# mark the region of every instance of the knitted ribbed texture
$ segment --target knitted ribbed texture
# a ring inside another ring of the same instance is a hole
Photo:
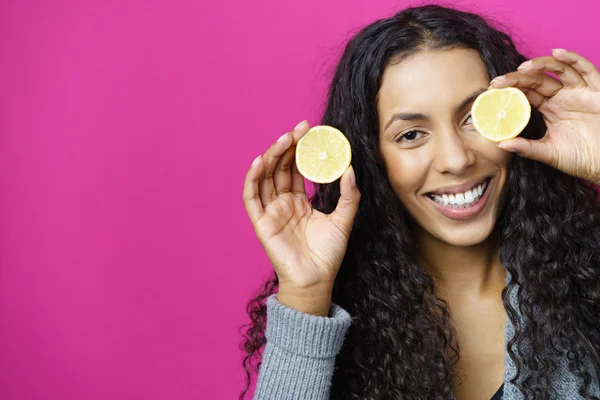
[[[265,334],[267,341],[262,360],[258,382],[254,397],[255,400],[295,400],[299,399],[322,400],[328,399],[335,358],[341,347],[347,330],[351,323],[351,317],[347,312],[335,304],[331,306],[329,317],[312,316],[289,308],[278,302],[274,294],[267,299],[267,325]]]

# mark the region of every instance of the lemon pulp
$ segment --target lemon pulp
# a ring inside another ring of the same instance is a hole
[[[330,183],[340,178],[349,166],[351,161],[351,147],[348,140],[341,131],[333,127],[325,125],[319,125],[311,128],[297,143],[295,157],[298,170],[303,176],[313,182],[320,183]]]
[[[531,107],[527,98],[521,90],[511,87],[499,89],[490,89],[479,95],[473,104],[471,115],[473,119],[473,125],[476,131],[489,140],[498,142],[514,138],[520,134],[527,125],[529,121],[531,113]]]

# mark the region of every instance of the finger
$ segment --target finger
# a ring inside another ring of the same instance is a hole
[[[306,121],[302,121],[289,135],[291,136],[291,145],[280,158],[275,168],[274,179],[276,194],[280,194],[292,191],[293,175],[292,167],[295,163],[295,155],[296,145],[299,139],[307,130],[308,125]]]
[[[544,103],[544,102],[549,98],[544,96],[538,92],[532,89],[528,89],[524,88],[526,89],[522,89],[528,99],[529,103],[536,109],[540,109]]]
[[[495,88],[499,88],[512,86],[521,89],[525,92],[531,90],[533,90],[546,97],[551,97],[558,93],[563,88],[563,84],[558,80],[542,72],[531,74],[526,74],[516,71],[518,72],[512,72],[502,76],[500,76],[491,81],[490,87]]]
[[[552,146],[545,139],[535,140],[531,140],[520,137],[498,143],[498,147],[507,151],[514,152],[520,156],[539,161],[551,166],[555,167],[555,153]]]
[[[600,90],[600,74],[595,65],[585,58],[574,52],[567,51],[563,49],[554,49],[552,52],[553,56],[558,60],[570,65],[572,67],[580,74],[589,87],[596,90]]]
[[[581,87],[586,85],[586,84],[581,75],[571,66],[558,60],[553,57],[546,56],[544,57],[539,57],[525,62],[518,67],[518,71],[524,74],[535,74],[541,72],[549,72],[553,73],[558,77],[565,87]]]
[[[261,177],[259,179],[259,195],[264,208],[275,199],[277,195],[274,182],[274,176],[275,168],[282,154],[288,149],[292,142],[290,134],[283,134],[267,151],[263,157],[264,165]]]
[[[253,223],[260,219],[264,214],[264,210],[259,195],[259,187],[258,183],[262,168],[264,165],[262,158],[262,156],[258,156],[254,161],[247,174],[245,180],[242,198],[247,212],[250,218]]]
[[[340,183],[340,196],[335,210],[330,215],[331,221],[343,231],[349,234],[352,228],[354,219],[359,205],[361,194],[357,187],[355,173],[351,164],[342,176]]]
[[[304,177],[299,173],[295,160],[295,149],[294,151],[294,160],[292,164],[292,184],[291,189],[292,193],[306,194],[305,181]],[[310,127],[307,121],[303,121],[292,133],[294,140],[294,146],[297,145],[298,141],[307,133]]]
[[[304,177],[301,175],[294,160],[293,164],[292,165],[292,184],[291,189],[292,193],[299,194],[306,194],[305,181]]]
[[[290,192],[292,180],[291,171],[291,167],[294,160],[295,150],[295,146],[293,146],[293,138],[285,138],[284,140],[290,140],[290,145],[280,158],[275,167],[274,176],[274,182],[276,194],[279,195],[288,192]],[[289,132],[287,135],[290,136]]]
[[[294,146],[297,145],[297,144],[301,137],[303,137],[308,131],[310,127],[309,123],[305,120],[298,124],[294,130],[292,131],[293,141]]]

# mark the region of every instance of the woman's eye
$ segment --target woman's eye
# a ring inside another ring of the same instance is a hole
[[[418,139],[422,137],[422,133],[418,131],[414,130],[416,131],[411,131],[407,132],[396,139],[396,142],[405,141],[413,141]]]
[[[465,120],[464,124],[471,125],[473,123],[472,118],[472,117],[470,114],[469,117]]]

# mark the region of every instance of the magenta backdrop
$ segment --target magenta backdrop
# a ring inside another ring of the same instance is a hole
[[[0,398],[13,400],[128,399],[235,399],[243,383],[238,327],[245,322],[245,302],[271,270],[246,216],[241,199],[243,179],[251,161],[273,141],[305,118],[317,123],[328,78],[345,40],[362,25],[412,3],[405,1],[312,0],[292,1],[141,1],[62,1],[4,0],[0,10]],[[445,3],[483,12],[508,27],[522,50],[534,55],[547,54],[553,46],[576,50],[599,64],[600,4],[597,0],[545,1],[450,1]]]

